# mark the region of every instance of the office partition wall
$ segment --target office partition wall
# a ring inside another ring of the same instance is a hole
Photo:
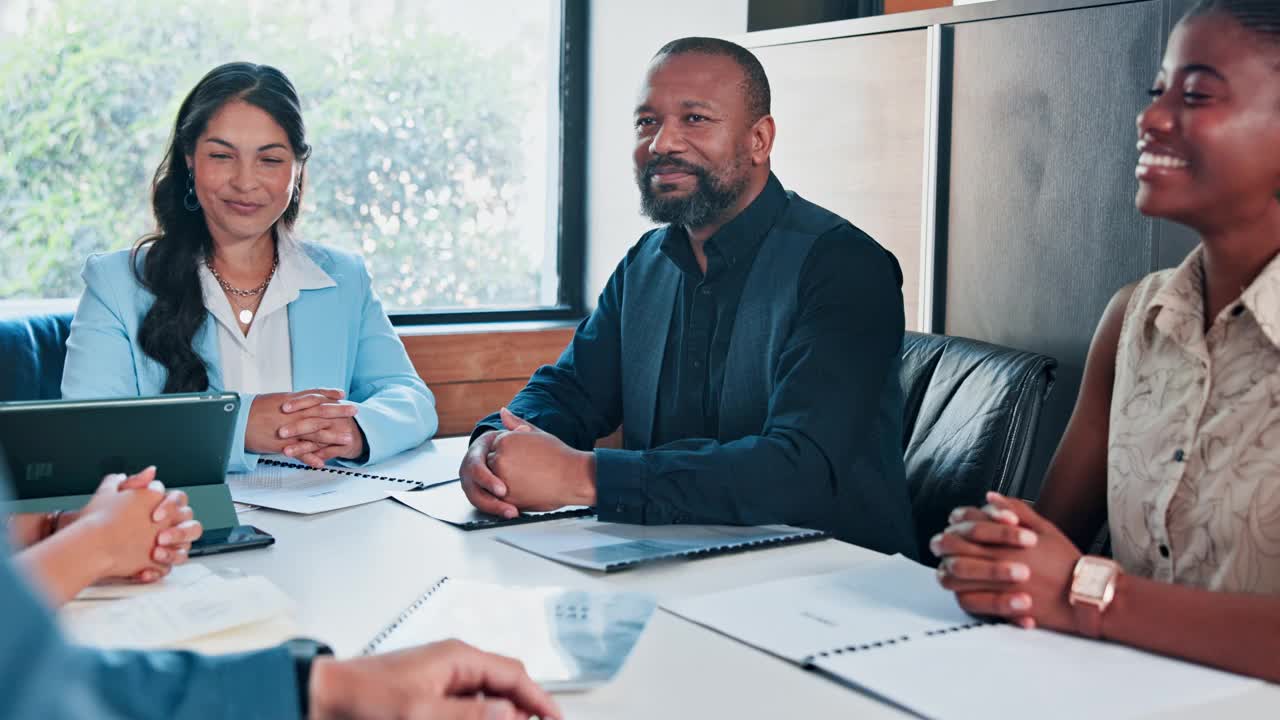
[[[979,339],[1047,354],[1060,360],[1059,380],[1044,414],[1032,469],[1032,494],[1070,416],[1092,332],[1107,302],[1118,289],[1153,270],[1178,264],[1195,241],[1186,230],[1141,216],[1135,209],[1136,119],[1159,66],[1167,34],[1190,0],[1010,0],[992,3],[754,33],[744,37],[763,62],[775,88],[775,113],[779,126],[776,168],[788,186],[848,217],[896,253],[904,268],[909,327]]]

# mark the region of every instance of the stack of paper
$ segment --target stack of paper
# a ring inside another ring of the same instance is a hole
[[[178,576],[161,585],[113,585],[92,587],[60,612],[60,623],[74,642],[87,645],[121,648],[182,648],[213,652],[231,652],[270,646],[297,634],[292,618],[293,602],[280,590],[263,577],[222,578],[196,564],[174,569]]]

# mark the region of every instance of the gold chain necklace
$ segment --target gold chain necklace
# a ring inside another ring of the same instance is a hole
[[[239,308],[238,318],[241,324],[249,326],[254,318],[254,311],[240,304],[237,298],[252,298],[263,294],[273,278],[278,267],[279,259],[278,252],[274,255],[272,267],[266,279],[257,287],[247,290],[234,287],[223,278],[214,267],[211,257],[205,257],[205,265],[223,290],[228,294],[230,300]]]

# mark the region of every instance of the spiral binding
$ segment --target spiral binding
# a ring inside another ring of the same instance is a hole
[[[906,634],[882,640],[859,644],[839,647],[804,657],[801,664],[809,665],[823,658],[848,654],[910,642],[911,637]],[[964,631],[993,624],[995,621],[983,620],[976,620],[966,624],[926,631],[922,634],[926,637],[930,637]]]
[[[269,459],[262,459],[259,463],[280,467],[313,471],[318,472],[327,472],[355,477],[408,484],[418,488],[426,488],[424,484],[418,481],[362,473],[341,468],[329,467],[316,468],[305,465],[285,462]]]
[[[696,558],[745,551],[760,547],[788,544],[797,542],[820,539],[827,535],[821,531],[813,530],[802,534],[783,536],[745,542],[720,545],[704,548],[675,552],[633,560],[610,563],[605,566],[605,572],[610,572],[634,565],[676,558]]]
[[[449,580],[448,576],[443,576],[404,610],[392,623],[376,634],[360,653],[363,656],[375,654],[378,646],[391,635],[417,611]]]
[[[581,516],[594,515],[595,511],[589,507],[580,509],[565,509],[540,513],[532,516],[523,514],[511,519],[501,518],[470,520],[458,526],[464,529],[471,530],[501,526],[507,526]]]

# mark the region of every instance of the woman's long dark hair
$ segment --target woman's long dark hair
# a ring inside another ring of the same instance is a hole
[[[177,116],[169,147],[153,179],[152,203],[158,229],[140,240],[133,249],[132,265],[139,282],[155,295],[155,301],[141,323],[138,343],[145,354],[160,363],[168,371],[163,393],[203,391],[209,388],[207,366],[193,348],[193,339],[207,317],[198,270],[199,264],[212,254],[212,240],[201,208],[189,212],[183,203],[192,179],[186,163],[212,116],[228,102],[243,101],[268,112],[286,133],[298,162],[305,163],[309,154],[299,100],[293,84],[278,70],[269,66],[238,62],[221,65],[204,76],[184,100]],[[297,190],[277,224],[289,230],[298,217],[303,182],[300,174]]]

